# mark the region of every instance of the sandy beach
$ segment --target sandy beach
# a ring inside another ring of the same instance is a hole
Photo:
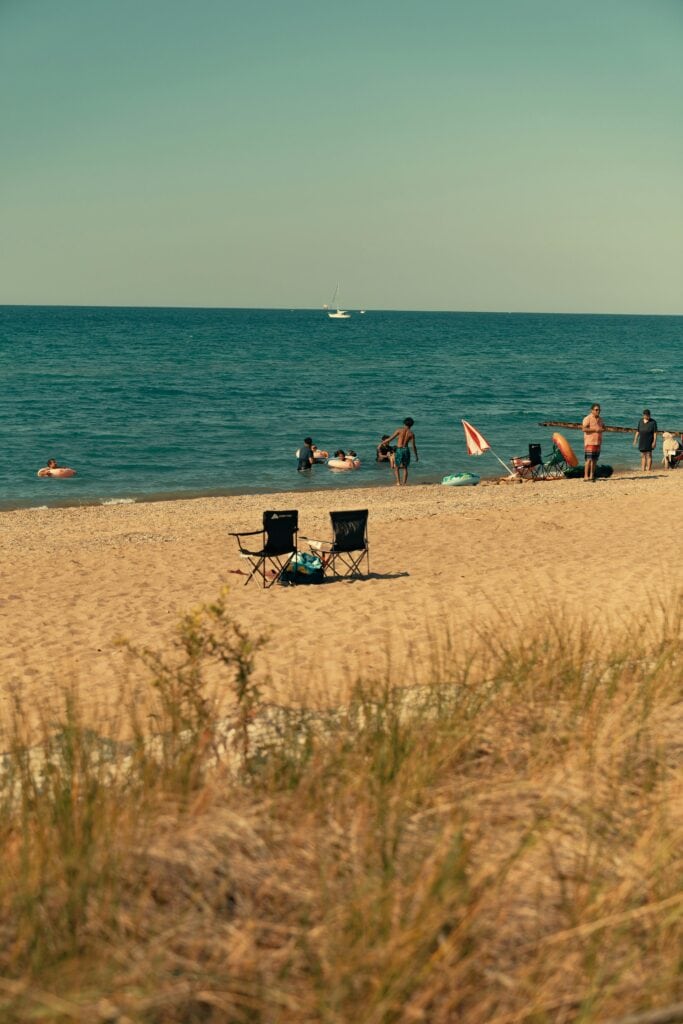
[[[357,675],[390,676],[397,682],[418,681],[435,637],[448,629],[453,646],[465,644],[473,629],[508,618],[524,629],[536,630],[548,616],[579,615],[606,624],[638,620],[644,630],[670,601],[682,577],[683,547],[675,541],[683,497],[683,473],[628,474],[592,485],[581,480],[480,486],[466,489],[426,486],[264,495],[62,509],[37,509],[6,512],[0,516],[3,710],[8,707],[10,685],[19,685],[28,703],[52,699],[65,682],[76,681],[86,705],[94,710],[116,700],[126,657],[115,641],[119,636],[160,650],[167,649],[180,616],[190,608],[215,598],[227,584],[233,617],[269,640],[258,661],[258,675],[270,700],[341,700]],[[261,588],[232,573],[241,565],[231,530],[258,528],[264,508],[298,508],[302,535],[327,537],[330,508],[369,508],[371,577],[354,581],[330,581],[318,586]],[[301,692],[313,669],[320,690],[315,695]]]

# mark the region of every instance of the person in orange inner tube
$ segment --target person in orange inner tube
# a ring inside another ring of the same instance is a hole
[[[59,467],[55,459],[52,458],[47,461],[47,466],[40,469],[37,473],[37,477],[48,477],[59,478],[72,477],[76,475],[76,471],[68,467]]]

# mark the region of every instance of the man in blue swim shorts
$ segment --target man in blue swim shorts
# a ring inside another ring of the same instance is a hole
[[[397,445],[394,455],[394,461],[393,466],[397,485],[407,484],[408,470],[410,463],[410,450],[408,446],[412,444],[415,460],[419,461],[415,438],[412,428],[414,420],[408,416],[403,422],[403,426],[397,429],[385,442],[387,446],[396,438]],[[400,479],[403,472],[403,480]]]

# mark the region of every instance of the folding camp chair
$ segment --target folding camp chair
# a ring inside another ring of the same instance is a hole
[[[554,443],[550,458],[544,464],[543,468],[545,477],[549,479],[556,479],[563,478],[566,470],[569,468],[565,458]]]
[[[256,575],[260,577],[264,588],[268,588],[278,581],[297,553],[298,510],[288,511],[264,511],[263,516],[263,526],[261,530],[246,532],[234,532],[229,535],[236,537],[240,556],[248,561],[252,567],[244,586]],[[249,548],[244,545],[242,538],[260,536],[262,543],[249,542]]]
[[[528,457],[518,456],[514,457],[510,460],[512,464],[515,474],[525,479],[541,479],[545,476],[545,472],[541,452],[541,445],[536,443],[528,444]]]
[[[333,536],[331,541],[322,541],[309,538],[301,538],[307,541],[311,550],[320,555],[323,562],[323,573],[343,577],[361,575],[360,567],[364,557],[366,561],[366,570],[369,574],[369,548],[367,534],[368,509],[351,511],[331,511],[330,516]]]

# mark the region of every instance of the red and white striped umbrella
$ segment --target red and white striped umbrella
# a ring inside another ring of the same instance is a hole
[[[470,455],[474,455],[481,456],[485,451],[490,450],[490,445],[479,431],[466,421],[462,419],[468,453]]]
[[[495,452],[480,432],[467,421],[461,420],[464,429],[468,455],[482,456],[486,451],[490,451],[511,476],[514,475],[512,471]]]

